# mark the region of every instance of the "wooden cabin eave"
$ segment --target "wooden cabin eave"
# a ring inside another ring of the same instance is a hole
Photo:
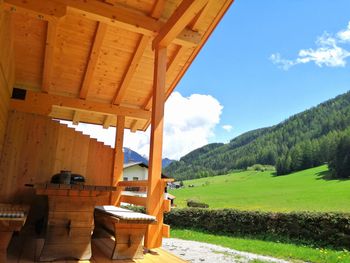
[[[116,105],[132,109],[151,111],[154,56],[153,46],[158,44],[167,46],[167,68],[166,93],[168,97],[191,63],[230,4],[233,0],[202,0],[188,1],[173,0],[145,1],[91,0],[87,1],[79,0],[30,0],[26,1],[16,0],[3,0],[1,7],[10,18],[14,51],[15,77],[14,86],[33,91],[74,98],[77,102],[76,109],[81,110],[79,101],[96,102],[108,105]],[[131,116],[125,116],[131,119],[132,130],[145,130],[150,120],[143,121]],[[94,119],[82,118],[82,122],[89,122],[102,125],[107,116],[103,111]],[[73,120],[67,113],[56,108],[49,115],[53,117]]]

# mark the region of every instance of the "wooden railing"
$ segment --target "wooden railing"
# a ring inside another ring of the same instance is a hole
[[[128,195],[124,195],[121,191],[121,195],[119,199],[121,203],[127,203],[133,205],[141,206],[146,207],[147,197],[134,196]],[[117,188],[132,188],[136,187],[145,188],[147,189],[148,185],[148,181],[146,180],[140,180],[138,181],[122,181],[118,182]],[[166,212],[170,212],[171,208],[171,201],[163,198],[162,203],[162,207],[163,213]],[[163,224],[163,237],[170,237],[170,226],[166,224]],[[164,190],[168,182],[170,182],[174,181],[174,179],[170,179],[166,178],[168,179],[161,179],[162,187]]]

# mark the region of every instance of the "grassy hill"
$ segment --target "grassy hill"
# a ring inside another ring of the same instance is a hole
[[[233,139],[228,143],[224,144],[214,143],[195,150],[184,156],[178,161],[172,162],[168,167],[164,169],[165,173],[178,180],[185,180],[211,176],[214,175],[226,174],[238,169],[244,169],[255,164],[261,164],[276,165],[279,174],[285,174],[292,171],[296,171],[318,166],[329,161],[334,157],[336,146],[341,137],[346,133],[350,133],[350,92],[349,92],[327,101],[317,106],[293,116],[274,126],[250,131],[239,136]]]
[[[210,208],[233,208],[245,210],[280,211],[280,212],[297,211],[337,211],[350,212],[350,180],[341,181],[339,180],[327,180],[328,169],[326,165],[294,173],[284,176],[274,176],[273,172],[269,172],[247,171],[218,176],[185,181],[185,188],[170,191],[177,197],[175,202],[178,207],[186,207],[186,199],[195,199],[209,204]],[[194,185],[194,187],[188,187],[188,185]]]

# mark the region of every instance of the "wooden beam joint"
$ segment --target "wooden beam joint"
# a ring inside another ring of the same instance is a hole
[[[175,11],[164,25],[163,25],[158,34],[153,41],[153,49],[157,46],[166,47],[177,38],[183,30],[185,30],[187,26],[200,12],[204,7],[207,4],[208,0],[183,0]],[[194,36],[188,36],[191,38]]]

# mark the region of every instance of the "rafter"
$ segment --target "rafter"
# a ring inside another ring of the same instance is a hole
[[[133,133],[137,131],[137,120],[133,120],[133,121],[130,126],[130,131],[133,132]]]
[[[95,113],[109,115],[116,115],[127,116],[136,119],[140,119],[147,120],[151,117],[151,112],[139,109],[124,107],[113,105],[89,101],[74,98],[48,94],[44,93],[29,91],[27,89],[26,93],[25,100],[11,99],[10,105],[11,109],[43,115],[50,115],[53,106],[61,107],[65,109],[76,110],[83,112]]]
[[[149,41],[150,41],[150,37],[143,35],[140,39],[135,52],[129,64],[121,82],[120,86],[119,86],[113,99],[113,104],[119,105],[121,102],[123,97],[124,97],[126,90],[129,85],[132,78],[142,57],[142,56],[146,49]],[[164,8],[165,1],[163,0],[158,0],[154,5],[151,15],[154,18],[159,18]]]
[[[81,113],[80,111],[75,111],[74,114],[72,122],[74,125],[78,125],[80,121]]]
[[[103,123],[103,127],[104,129],[108,129],[111,125],[112,120],[115,118],[113,115],[106,115],[105,119]]]
[[[98,58],[107,29],[107,25],[103,23],[99,22],[97,27],[95,36],[88,63],[87,70],[86,68],[84,79],[80,90],[80,94],[79,97],[83,99],[86,99],[89,89],[91,85],[91,81],[97,64]]]
[[[20,12],[26,14],[31,14],[42,19],[53,19],[64,16],[66,13],[70,13],[115,26],[134,32],[149,36],[154,36],[164,27],[164,22],[158,20],[152,17],[120,5],[112,5],[96,0],[85,1],[87,0],[54,0],[28,0],[24,1],[20,0],[4,0],[4,8],[9,11]],[[183,27],[183,30],[178,34],[176,39],[174,39],[174,43],[189,46],[196,46],[200,41],[201,37],[199,33]]]
[[[123,98],[135,72],[138,65],[147,46],[150,38],[146,36],[141,36],[141,38],[139,42],[135,52],[128,66],[121,82],[113,99],[113,104],[119,105],[121,102]]]
[[[211,7],[214,2],[214,0],[208,0],[207,4],[205,6],[201,12],[197,14],[197,15],[194,19],[189,25],[189,27],[193,30],[197,31],[199,30],[198,26],[201,25],[207,14]]]
[[[209,0],[183,0],[179,6],[171,16],[166,23],[161,29],[156,37],[153,42],[153,47],[159,46],[166,47],[177,37],[196,16],[203,8],[208,1]]]
[[[46,39],[45,56],[43,69],[42,86],[42,91],[47,93],[49,90],[52,77],[53,64],[54,58],[54,49],[56,41],[57,35],[58,21],[48,21],[47,24],[47,34]]]

